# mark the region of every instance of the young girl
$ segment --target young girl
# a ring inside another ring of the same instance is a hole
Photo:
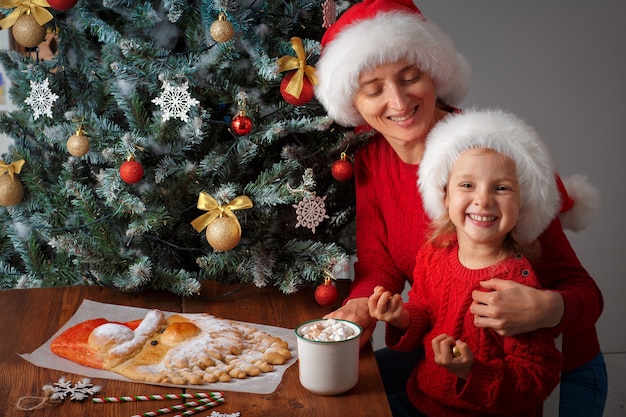
[[[487,111],[471,110],[461,114],[449,115],[432,130],[427,139],[425,152],[419,168],[418,183],[425,209],[433,221],[433,234],[418,252],[413,283],[407,304],[403,304],[401,297],[377,286],[369,298],[368,305],[371,317],[387,322],[386,343],[391,348],[408,352],[423,342],[426,354],[414,370],[407,384],[407,396],[414,409],[430,417],[499,415],[506,416],[542,416],[542,404],[559,382],[562,358],[554,343],[555,334],[547,328],[504,338],[491,329],[475,327],[470,307],[473,301],[472,291],[481,289],[480,282],[493,278],[510,280],[539,289],[540,285],[529,261],[541,255],[537,239],[558,213],[561,204],[553,165],[547,149],[535,131],[514,115],[497,110]]]

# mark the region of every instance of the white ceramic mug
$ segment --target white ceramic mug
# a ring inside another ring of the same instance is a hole
[[[361,327],[350,321],[335,319],[335,322],[340,322],[354,332],[354,336],[346,340],[330,341],[311,340],[302,336],[302,329],[317,322],[326,323],[328,319],[317,319],[302,323],[296,327],[299,370],[299,379],[304,388],[316,394],[325,395],[334,395],[346,392],[354,387],[358,383],[359,369],[359,358]]]

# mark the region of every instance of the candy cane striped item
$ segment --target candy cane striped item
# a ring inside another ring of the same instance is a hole
[[[157,410],[151,411],[146,412],[142,414],[131,416],[134,417],[153,417],[177,411],[181,411],[197,409],[201,407],[206,407],[198,411],[198,412],[215,406],[220,404],[220,403],[224,402],[224,398],[220,397],[221,398],[211,399],[208,398],[186,403],[162,408]]]
[[[175,415],[174,417],[185,417],[204,411],[213,407],[218,404],[217,403],[213,404],[208,403],[208,404],[189,409],[180,414]]]
[[[92,403],[110,403],[123,402],[146,401],[156,400],[179,399],[204,398],[211,398],[215,399],[224,397],[222,392],[202,392],[200,393],[167,394],[144,395],[130,396],[106,397],[92,397]]]

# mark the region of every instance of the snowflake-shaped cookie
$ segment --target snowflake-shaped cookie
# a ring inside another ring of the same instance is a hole
[[[295,227],[302,226],[311,229],[312,233],[315,233],[315,228],[325,219],[330,217],[326,215],[325,202],[326,196],[322,197],[314,195],[310,197],[306,197],[293,207],[296,208],[296,213],[298,222]]]
[[[78,382],[73,387],[71,381],[66,381],[64,377],[61,377],[58,382],[56,382],[51,385],[44,386],[44,390],[51,390],[52,394],[50,398],[51,401],[63,401],[68,395],[71,401],[82,401],[89,395],[93,396],[100,391],[101,387],[99,386],[95,386],[91,383],[89,378],[85,378]]]
[[[51,111],[53,103],[60,97],[49,89],[49,81],[47,77],[43,82],[40,83],[30,80],[31,92],[29,97],[25,101],[26,104],[30,105],[34,113],[34,119],[37,120],[41,114],[52,118],[52,111]]]
[[[323,15],[323,23],[322,28],[328,28],[335,22],[336,18],[336,4],[334,0],[325,0],[322,5]]]
[[[165,122],[171,118],[178,118],[184,122],[188,122],[188,113],[191,107],[199,104],[199,101],[191,96],[188,90],[188,81],[180,85],[175,85],[169,81],[164,81],[162,88],[162,92],[160,96],[153,99],[152,102],[160,106],[163,113],[162,121]]]

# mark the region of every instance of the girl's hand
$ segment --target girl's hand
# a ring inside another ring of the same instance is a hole
[[[395,327],[401,330],[406,330],[409,323],[409,317],[408,312],[404,308],[402,298],[400,294],[392,294],[391,292],[387,291],[381,286],[376,286],[373,293],[369,298],[368,301],[369,312],[372,318],[386,322]]]
[[[432,346],[434,354],[434,359],[435,363],[447,369],[462,379],[466,379],[469,375],[474,359],[471,351],[466,343],[460,340],[456,340],[452,337],[446,334],[442,334],[432,339]]]

